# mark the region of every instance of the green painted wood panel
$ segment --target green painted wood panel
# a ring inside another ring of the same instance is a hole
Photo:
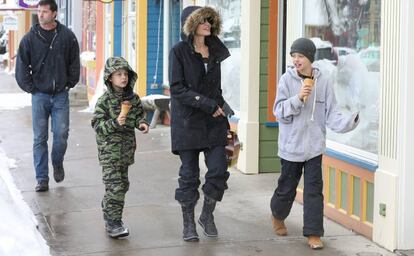
[[[261,136],[261,141],[272,141],[276,143],[277,143],[278,128],[276,127],[267,127],[264,125],[260,125],[259,130],[259,132]]]
[[[261,14],[260,18],[261,22],[260,33],[260,85],[258,86],[260,91],[259,100],[259,120],[260,124],[259,131],[259,172],[280,172],[280,160],[277,156],[277,141],[278,127],[267,127],[264,125],[267,121],[267,112],[268,104],[267,100],[268,94],[268,51],[269,25],[269,4],[270,0],[261,0]]]
[[[267,60],[268,58],[268,41],[262,41],[260,44],[261,49],[260,52],[260,57]],[[266,74],[267,72],[267,67],[266,69]]]
[[[348,182],[348,175],[346,172],[342,171],[341,172],[341,195],[340,208],[344,209],[344,210],[348,211],[347,206],[347,199],[348,199],[347,195],[348,189],[347,190]]]
[[[336,202],[336,187],[335,185],[336,169],[332,167],[329,167],[329,187],[329,198],[328,202],[332,204],[335,204]]]
[[[267,107],[263,107],[259,109],[259,119],[261,124],[264,124],[266,122],[267,118]],[[260,140],[262,139],[260,136]]]
[[[271,173],[269,172],[275,173],[273,172],[279,173],[281,169],[280,163],[280,159],[278,158],[261,158],[259,161],[259,165],[260,173]]]
[[[267,92],[268,74],[266,73],[264,74],[260,74],[260,81],[259,79],[260,85],[260,91],[263,91],[267,93]]]
[[[266,108],[267,111],[267,99],[268,93],[266,92],[260,92],[259,95],[259,107],[262,108]]]
[[[263,141],[259,146],[259,151],[261,152],[260,156],[264,158],[269,157],[275,157],[277,154],[277,146],[276,142],[272,141]]]
[[[360,178],[355,176],[353,176],[353,209],[352,214],[360,217],[360,198],[361,194],[360,187]]]
[[[268,42],[269,32],[268,34],[269,29],[269,25],[263,25],[262,24],[260,33],[261,35],[261,42],[266,42],[266,43]]]
[[[374,184],[369,182],[367,182],[367,191],[366,206],[366,221],[373,223],[373,215],[374,209],[373,211],[374,205]]]

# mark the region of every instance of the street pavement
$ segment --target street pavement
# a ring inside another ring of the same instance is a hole
[[[218,204],[214,214],[220,237],[213,239],[203,236],[201,228],[197,226],[200,239],[199,243],[190,243],[182,241],[182,223],[181,208],[174,199],[174,191],[177,185],[177,177],[179,166],[179,158],[170,153],[170,142],[169,127],[159,125],[147,134],[137,133],[138,148],[135,155],[135,164],[130,167],[130,190],[127,194],[124,215],[124,223],[130,228],[130,236],[125,239],[115,240],[108,237],[105,232],[100,204],[104,191],[98,158],[94,132],[90,126],[91,113],[81,111],[87,107],[73,105],[70,110],[71,120],[68,148],[64,164],[66,176],[62,183],[55,183],[51,174],[49,192],[37,193],[33,191],[36,184],[32,158],[32,139],[31,106],[13,109],[0,109],[0,146],[10,158],[15,159],[17,167],[11,170],[15,182],[39,222],[38,229],[48,244],[52,255],[130,256],[134,255],[147,256],[190,256],[197,255],[204,256],[303,255],[331,255],[340,256],[357,255],[362,256],[397,255],[386,250],[369,240],[325,218],[325,249],[318,251],[313,251],[308,248],[305,239],[302,235],[302,205],[295,203],[286,223],[290,234],[285,237],[278,237],[272,233],[269,204],[279,174],[244,175],[234,168],[230,170],[229,188],[226,192],[223,201]],[[27,94],[21,93],[12,76],[1,74],[0,96],[16,95],[27,100]],[[202,201],[196,207],[196,218],[200,214]],[[201,174],[205,173],[204,166]]]

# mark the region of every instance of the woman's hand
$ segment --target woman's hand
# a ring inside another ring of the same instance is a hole
[[[225,116],[225,114],[223,110],[219,105],[217,109],[213,114],[213,117],[217,117],[221,115],[224,116]]]

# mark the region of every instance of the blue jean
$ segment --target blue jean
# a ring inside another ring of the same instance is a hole
[[[303,203],[304,210],[303,221],[304,222],[303,231],[303,236],[323,236],[324,232],[323,223],[323,191],[322,168],[322,155],[320,155],[304,162],[293,162],[282,159],[281,160],[282,167],[281,174],[278,180],[278,185],[271,199],[271,208],[273,216],[283,221],[289,214],[296,195],[296,189],[302,175],[302,169],[304,169],[304,180]]]
[[[51,117],[51,128],[53,135],[53,140],[51,156],[53,166],[61,166],[63,163],[64,157],[67,147],[67,142],[69,130],[69,98],[67,90],[56,94],[47,94],[38,92],[32,95],[32,120],[34,137],[33,150],[34,164],[37,182],[49,180],[48,174],[49,170],[48,165],[48,141],[49,117]]]
[[[205,182],[202,188],[205,195],[217,201],[221,201],[224,195],[224,191],[228,188],[227,183],[230,174],[227,170],[227,165],[224,146],[216,146],[211,148],[204,150],[205,161],[207,168],[207,172],[205,176]],[[179,151],[181,162],[181,166],[179,172],[179,177],[178,182],[179,186],[176,190],[175,195],[175,199],[182,204],[195,203],[199,198],[198,188],[200,184],[200,178],[199,158],[200,150],[186,150],[184,151]]]

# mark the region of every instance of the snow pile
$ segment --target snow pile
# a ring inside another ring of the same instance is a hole
[[[42,256],[49,255],[49,248],[41,235],[36,228],[37,222],[29,206],[24,202],[21,194],[14,184],[12,177],[9,171],[10,168],[15,168],[15,161],[7,158],[3,150],[0,148],[0,221],[0,248],[0,255],[16,256],[21,255]]]
[[[5,109],[10,110],[14,110],[28,106],[31,106],[31,94],[25,93],[1,93],[0,96],[0,110]]]

